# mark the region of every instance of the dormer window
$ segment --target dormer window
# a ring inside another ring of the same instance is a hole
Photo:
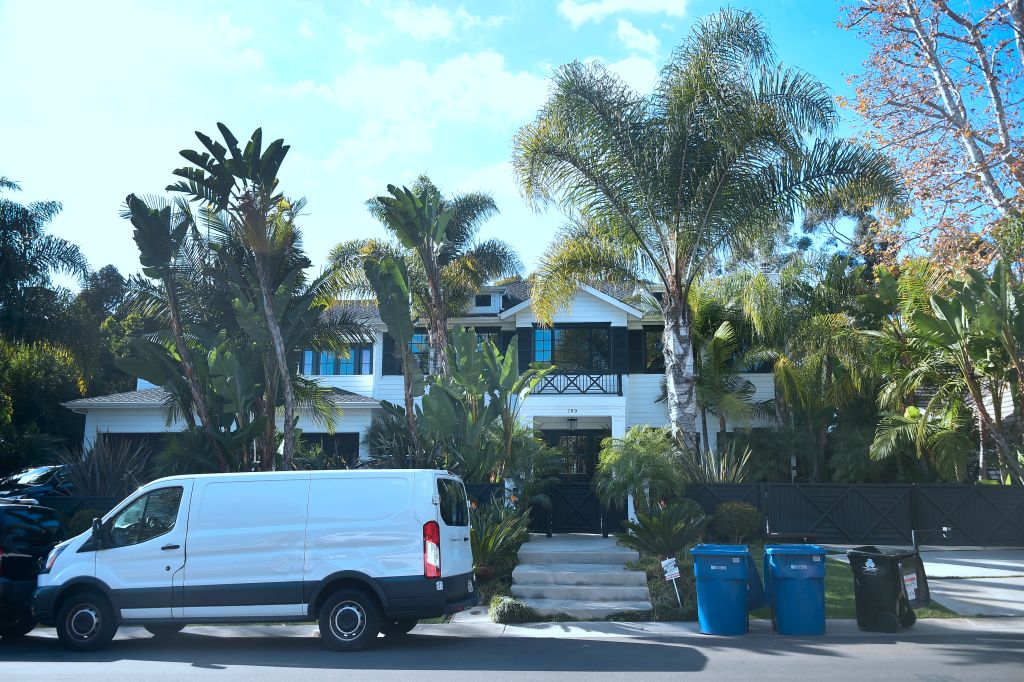
[[[480,308],[484,308],[491,307],[492,303],[492,298],[491,294],[476,294],[475,297],[475,301],[474,306]]]

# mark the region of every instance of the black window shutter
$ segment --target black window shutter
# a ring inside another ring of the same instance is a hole
[[[533,346],[533,327],[516,328],[518,336],[518,361],[521,373],[534,360]]]
[[[501,330],[500,349],[503,353],[507,350],[508,346],[511,342],[511,340],[515,337],[516,333],[514,330]]]
[[[628,336],[626,327],[611,326],[611,369],[612,373],[626,373],[628,370]]]
[[[644,373],[644,330],[628,330],[628,372],[632,374]]]
[[[395,356],[396,344],[395,339],[387,333],[383,333],[383,349],[381,367],[382,371],[382,375],[402,375],[400,360]]]

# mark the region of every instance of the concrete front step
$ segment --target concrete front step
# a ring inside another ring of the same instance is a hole
[[[589,601],[538,599],[527,598],[522,600],[540,615],[545,616],[564,614],[581,620],[596,619],[601,619],[614,614],[626,611],[651,611],[651,605],[649,601]]]
[[[618,545],[614,538],[604,538],[594,535],[561,535],[548,538],[542,535],[533,534],[529,542],[523,544],[518,554],[519,564],[592,564],[607,565],[616,564],[621,565],[627,562],[636,561],[639,557],[637,552]]]
[[[520,564],[513,571],[513,583],[520,585],[620,585],[647,586],[646,576],[642,571],[626,571],[621,564],[604,565],[600,564],[538,564]]]
[[[643,602],[649,600],[648,586],[618,585],[525,585],[512,583],[511,591],[514,596],[526,599],[555,600],[568,600],[584,602]]]

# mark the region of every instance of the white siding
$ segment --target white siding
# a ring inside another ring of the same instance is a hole
[[[644,424],[660,427],[667,425],[667,411],[665,402],[656,402],[661,390],[664,376],[660,374],[630,374],[626,380],[625,392],[627,397],[626,424],[627,428],[639,424]]]
[[[584,323],[588,322],[603,323],[609,323],[613,326],[625,326],[627,321],[627,314],[622,310],[584,291],[578,291],[570,305],[557,311],[553,319],[554,323]],[[516,327],[529,327],[538,321],[532,308],[528,306],[515,315]]]

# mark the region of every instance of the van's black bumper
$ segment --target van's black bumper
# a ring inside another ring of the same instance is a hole
[[[388,603],[385,614],[388,619],[407,618],[424,619],[453,614],[467,609],[479,603],[474,575],[470,573],[439,579],[431,579],[418,576],[383,578],[377,580],[387,599]],[[437,589],[440,582],[441,589]]]
[[[45,586],[36,588],[31,598],[32,611],[37,621],[44,625],[51,626],[55,623],[55,604],[59,588],[56,584],[51,586]]]

